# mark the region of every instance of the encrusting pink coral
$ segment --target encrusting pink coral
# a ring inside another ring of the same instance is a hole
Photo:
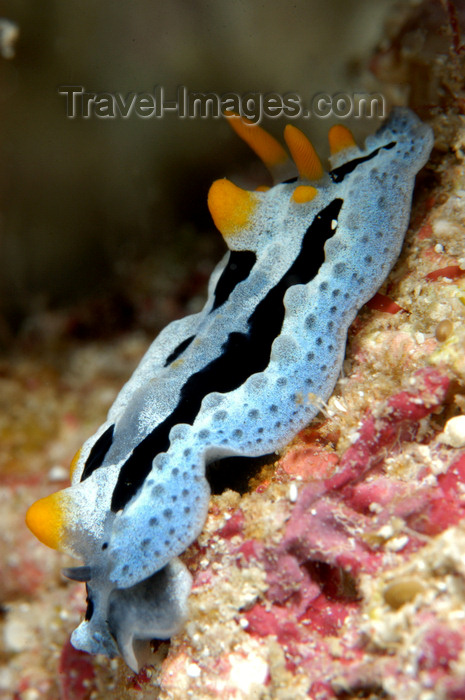
[[[284,666],[294,679],[305,673],[308,696],[320,700],[341,697],[337,688],[351,688],[355,692],[383,692],[383,674],[393,671],[389,657],[382,654],[368,658],[371,643],[361,633],[366,606],[362,589],[367,581],[382,580],[385,571],[392,571],[394,559],[399,565],[424,546],[426,537],[439,533],[459,521],[464,513],[465,505],[461,496],[465,475],[465,455],[455,459],[436,477],[428,464],[421,466],[416,483],[385,473],[386,460],[420,437],[423,421],[443,405],[450,383],[448,376],[433,368],[423,368],[411,376],[409,388],[381,401],[366,414],[353,440],[333,469],[334,475],[327,477],[328,452],[320,449],[319,455],[326,466],[301,488],[294,503],[288,502],[270,544],[266,538],[247,536],[258,524],[252,522],[249,508],[244,497],[238,508],[232,509],[222,528],[201,543],[210,550],[210,565],[200,567],[195,575],[194,590],[200,601],[205,595],[205,585],[213,591],[236,568],[243,571],[256,566],[265,573],[265,588],[249,606],[236,605],[242,628],[251,639],[264,641],[269,654],[274,639],[284,653]],[[419,668],[434,668],[437,682],[445,682],[450,662],[457,658],[463,637],[446,627],[432,645],[428,642],[428,651],[418,651]],[[391,605],[401,607],[423,589],[423,585],[401,582],[396,593],[391,585]],[[298,457],[294,460],[283,458],[287,468],[281,473],[291,479],[292,466],[301,475],[306,449],[296,445]],[[425,639],[433,639],[432,629],[439,624],[436,612],[430,612],[430,620],[423,619]],[[231,563],[223,570],[214,563],[216,549]],[[396,676],[400,687],[408,682],[408,670],[397,669]],[[188,561],[195,570],[203,556],[203,548]],[[424,440],[434,450],[434,430]],[[272,671],[266,684],[271,687],[276,680]],[[434,664],[441,653],[444,661]],[[208,666],[203,673],[209,677]]]

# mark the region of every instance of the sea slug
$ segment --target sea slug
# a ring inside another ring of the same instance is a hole
[[[433,141],[432,130],[407,109],[395,109],[384,125],[359,150],[350,132],[340,124],[329,131],[331,171],[325,172],[309,140],[294,126],[287,125],[284,136],[294,161],[297,175],[265,191],[247,192],[225,179],[214,182],[207,197],[212,216],[230,249],[211,276],[204,310],[172,323],[160,333],[111,407],[106,421],[78,452],[71,466],[72,486],[33,503],[27,514],[27,524],[41,541],[81,559],[84,565],[64,571],[68,577],[87,583],[88,603],[85,619],[72,635],[72,642],[78,649],[115,656],[120,652],[130,667],[137,670],[151,638],[167,638],[179,630],[185,618],[192,577],[177,557],[199,536],[207,514],[210,492],[204,469],[209,462],[233,455],[260,456],[280,449],[317,414],[319,404],[331,396],[344,356],[347,330],[361,306],[378,290],[398,257],[408,223],[415,175],[428,159]],[[279,181],[289,176],[290,161],[283,147],[262,129],[230,116],[233,127],[257,153]]]

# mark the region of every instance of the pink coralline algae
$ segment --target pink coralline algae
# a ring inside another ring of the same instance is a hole
[[[61,696],[63,700],[88,700],[89,696],[89,686],[95,676],[95,672],[89,656],[77,650],[68,642],[63,648],[60,660],[59,675],[61,686]]]
[[[241,629],[265,651],[267,643],[274,639],[284,655],[283,668],[294,679],[306,679],[296,696],[319,699],[359,697],[400,697],[390,693],[389,685],[395,677],[396,692],[405,689],[405,697],[415,697],[408,663],[396,665],[390,657],[403,643],[403,637],[380,629],[385,608],[387,623],[395,625],[388,617],[411,614],[404,636],[417,624],[418,641],[413,662],[424,683],[442,691],[436,697],[455,698],[462,681],[448,679],[451,664],[456,663],[465,645],[465,625],[455,628],[426,602],[430,593],[427,571],[407,570],[423,548],[430,546],[431,538],[459,523],[465,513],[465,454],[441,453],[442,467],[432,458],[416,465],[416,480],[407,480],[403,474],[387,473],[388,462],[405,453],[405,446],[414,445],[439,457],[441,446],[434,441],[437,433],[424,427],[445,403],[450,385],[449,377],[430,366],[411,375],[407,389],[379,402],[369,410],[340,458],[302,434],[303,440],[283,457],[276,474],[286,487],[292,488],[291,478],[306,479],[280,519],[279,533],[270,544],[264,536],[247,537],[253,526],[244,498],[206,543],[212,557],[206,567],[200,567],[195,576],[194,590],[201,599],[203,587],[212,588],[235,567],[242,571],[252,566],[264,571],[265,586],[251,604],[237,607],[236,615],[241,617]],[[264,681],[270,697],[278,697],[273,672]],[[229,571],[213,561],[216,547],[230,563]],[[195,567],[204,554],[199,551],[189,560]],[[313,479],[309,481],[307,461],[313,466]]]

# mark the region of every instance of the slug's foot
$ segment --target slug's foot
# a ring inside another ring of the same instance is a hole
[[[167,639],[180,630],[187,615],[187,601],[192,583],[191,575],[179,559],[174,558],[168,565],[148,578],[129,588],[123,589],[112,588],[105,600],[93,600],[92,583],[88,584],[90,615],[72,634],[71,641],[75,648],[94,654],[101,653],[111,657],[121,654],[129,667],[136,672],[150,660],[150,639]]]

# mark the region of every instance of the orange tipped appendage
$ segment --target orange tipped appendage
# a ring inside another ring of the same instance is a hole
[[[308,202],[314,199],[318,192],[318,190],[311,186],[297,186],[292,195],[292,199],[295,203],[300,204]]]
[[[284,137],[301,177],[310,180],[318,180],[323,176],[324,172],[319,158],[314,148],[303,132],[289,123],[285,128]]]
[[[333,126],[329,131],[328,137],[331,155],[334,155],[345,149],[357,146],[352,133],[347,127],[338,124]]]
[[[71,462],[70,467],[70,478],[72,479],[73,475],[78,464],[82,449],[81,447],[76,453]]]
[[[259,200],[259,195],[242,189],[238,187],[226,179],[217,180],[211,185],[208,196],[208,206],[212,217],[215,224],[226,240],[238,234],[249,224]]]
[[[289,158],[283,146],[270,134],[262,128],[246,119],[235,114],[224,114],[229,123],[241,139],[244,140],[262,161],[268,169],[273,174],[288,162]]]
[[[66,517],[66,501],[68,500],[63,491],[59,491],[37,501],[28,509],[26,516],[26,524],[35,536],[44,544],[54,549],[61,549],[65,531],[64,524]]]

